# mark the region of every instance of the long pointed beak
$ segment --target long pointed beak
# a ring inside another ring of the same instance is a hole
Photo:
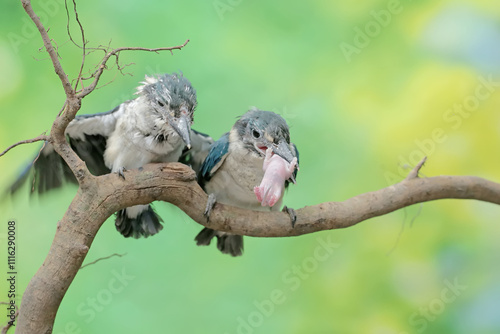
[[[179,135],[185,143],[188,149],[192,148],[191,147],[190,134],[190,122],[188,118],[183,115],[178,118],[174,118],[171,123],[171,125],[174,129]]]
[[[289,145],[284,141],[280,141],[278,145],[272,145],[272,149],[274,153],[278,155],[284,159],[289,163],[291,163],[294,157],[295,157],[291,150]]]

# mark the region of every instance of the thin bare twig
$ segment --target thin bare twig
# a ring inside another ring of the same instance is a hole
[[[77,1],[73,0],[73,4],[75,17],[76,22],[77,22],[80,29],[82,41],[82,60],[79,72],[76,81],[74,89],[76,92],[79,83],[81,80],[83,70],[85,65],[86,53],[86,46],[87,42],[85,39],[85,33],[78,14],[76,2]],[[83,82],[82,84],[82,90],[83,88]]]
[[[0,333],[2,334],[6,334],[10,328],[14,326],[15,321],[17,318],[19,314],[19,309],[16,303],[15,305],[16,311],[14,315],[14,319],[12,320],[9,320],[6,325],[2,328]],[[0,305],[10,305],[10,303],[8,302],[0,302]],[[10,319],[10,317],[8,318]]]
[[[120,254],[116,253],[114,253],[108,256],[99,258],[96,260],[81,266],[80,269],[80,270],[84,268],[85,267],[92,265],[102,260],[108,259],[115,256],[122,257],[126,255],[127,253]]]
[[[116,78],[118,74],[116,73],[114,77],[109,81],[105,83],[100,85],[101,86],[97,86],[94,90],[97,90],[109,85],[109,84],[113,83]]]
[[[42,38],[45,48],[51,59],[56,73],[59,77],[66,95],[68,97],[76,95],[72,88],[68,78],[61,65],[58,58],[58,55],[52,44],[52,42],[48,35],[47,31],[44,27],[40,19],[36,14],[33,9],[30,0],[21,0],[24,9],[31,19],[35,24]]]
[[[106,64],[109,59],[113,56],[117,56],[120,52],[125,51],[142,51],[153,52],[168,51],[179,50],[186,46],[189,41],[189,38],[181,45],[176,46],[172,47],[150,48],[136,47],[122,47],[114,49],[106,53],[106,54],[101,61],[95,72],[91,75],[94,79],[90,85],[83,89],[79,91],[77,97],[83,98],[89,94],[94,90],[97,85],[100,78],[103,72],[106,68]]]
[[[410,180],[416,178],[418,178],[418,175],[420,170],[423,166],[425,163],[427,159],[426,155],[410,172],[406,178],[406,180]]]
[[[130,47],[123,47],[111,50],[109,48],[93,49],[86,46],[85,34],[77,13],[76,2],[72,0],[75,13],[75,17],[80,29],[82,40],[82,62],[79,73],[74,86],[63,69],[59,57],[57,44],[49,36],[48,31],[34,11],[30,0],[21,0],[24,9],[37,28],[43,41],[45,51],[49,54],[53,67],[61,82],[66,96],[66,101],[52,125],[50,136],[45,135],[18,143],[7,149],[2,155],[12,148],[20,144],[42,140],[48,141],[54,146],[54,150],[62,157],[76,177],[80,185],[79,193],[84,199],[80,202],[76,196],[73,203],[86,203],[97,195],[94,187],[98,179],[91,174],[85,164],[70,147],[65,136],[65,129],[80,110],[82,99],[98,87],[99,81],[108,61],[112,56],[116,57],[118,71],[123,74],[123,69],[129,65],[120,66],[118,56],[121,51],[145,51],[152,52],[180,50],[190,41],[188,39],[184,44],[172,47],[152,48]],[[36,287],[40,284],[50,283],[45,280],[37,281],[36,277],[46,277],[42,268],[30,282],[23,297],[21,309],[18,319],[17,331],[25,333],[47,333],[52,332],[53,324],[53,318],[60,304],[58,298],[63,296],[67,288],[57,289],[58,293],[52,293],[51,297],[41,297],[36,295],[41,290]],[[97,230],[90,231],[77,235],[82,236],[87,240],[76,240],[78,236],[71,234],[72,249],[67,252],[65,238],[60,238],[60,233],[65,234],[68,227],[72,231],[72,224],[59,224],[52,246],[60,242],[63,247],[58,250],[65,249],[66,254],[53,264],[67,264],[61,272],[69,272],[67,276],[49,284],[69,286],[74,276],[72,269],[79,270],[90,246],[87,242],[95,237]],[[86,79],[81,76],[84,70],[86,55],[96,50],[101,50],[105,53],[98,65],[88,78],[91,83],[86,88],[82,82]],[[80,220],[86,224],[78,225],[87,228],[87,223],[91,223],[97,218]],[[68,19],[68,34],[71,41],[78,46],[69,32],[69,18]],[[51,295],[50,291],[57,290],[43,290]],[[53,248],[48,254],[54,254]],[[43,308],[39,304],[43,299]],[[43,267],[50,263],[46,261]],[[69,17],[69,8],[66,8]],[[80,212],[79,208],[74,212]]]
[[[414,221],[418,218],[422,211],[423,207],[423,203],[420,203],[419,207],[416,214],[415,214],[411,220],[409,225],[410,227],[410,229],[413,225]]]
[[[392,254],[395,250],[399,244],[400,241],[405,228],[406,221],[407,215],[407,207],[403,207],[402,210],[403,208],[404,215],[401,228],[398,234],[396,241],[394,245],[386,254],[388,256]],[[418,217],[421,213],[422,212],[424,203],[420,203],[417,211],[410,221],[409,227],[412,228],[413,224]]]
[[[69,38],[69,40],[72,44],[81,49],[85,48],[84,47],[84,46],[79,45],[74,39],[71,33],[70,22],[71,24],[71,19],[70,12],[68,6],[68,1],[66,0],[64,2],[66,14],[67,21],[66,26],[67,33]],[[76,5],[74,2],[74,10],[77,15],[76,7]],[[82,30],[83,28],[81,24],[78,25],[80,25],[80,29]],[[82,39],[83,41],[85,40],[83,39]]]
[[[67,101],[66,99],[62,107],[58,113],[57,117],[58,116],[59,117],[64,111],[67,106]]]
[[[4,155],[9,151],[15,147],[19,146],[19,145],[37,142],[40,141],[48,141],[50,137],[44,134],[48,131],[45,131],[45,132],[38,136],[34,138],[21,141],[11,145],[1,153],[0,152],[0,157]]]
[[[406,221],[407,215],[407,209],[405,206],[403,209],[404,216],[403,217],[402,225],[397,237],[396,241],[393,246],[386,254],[386,256],[390,256],[396,249],[398,246],[405,228]]]
[[[122,75],[128,75],[132,76],[132,73],[124,72],[124,70],[125,68],[135,64],[136,63],[130,62],[132,63],[125,64],[122,66],[120,66],[119,58],[119,54],[116,54],[115,57],[115,61],[117,69]]]

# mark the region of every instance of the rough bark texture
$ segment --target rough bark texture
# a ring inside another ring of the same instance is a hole
[[[108,216],[119,209],[139,204],[146,204],[156,200],[169,202],[179,207],[194,220],[202,225],[218,230],[254,237],[277,237],[296,236],[319,231],[350,227],[367,219],[383,215],[404,207],[423,202],[441,199],[473,199],[500,204],[500,184],[472,176],[441,176],[426,178],[413,177],[386,188],[356,196],[341,202],[328,202],[306,207],[296,210],[297,220],[292,228],[289,215],[283,212],[256,212],[216,203],[208,222],[203,214],[208,197],[196,182],[194,172],[187,166],[177,163],[169,164],[148,164],[141,170],[131,170],[125,173],[126,179],[122,180],[113,174],[98,177],[99,197],[105,197],[98,206],[100,210],[109,210],[95,217]]]
[[[216,204],[208,222],[203,214],[208,197],[196,182],[194,172],[188,167],[177,163],[167,164],[149,164],[138,170],[126,171],[124,180],[113,173],[97,177],[90,174],[85,164],[71,149],[64,138],[64,130],[80,108],[82,99],[95,89],[108,60],[122,51],[129,50],[151,51],[178,50],[185,46],[187,42],[179,46],[153,49],[141,48],[122,48],[107,50],[89,85],[85,87],[80,73],[73,88],[61,65],[47,32],[33,10],[29,0],[21,0],[23,7],[37,27],[66,95],[65,106],[54,122],[49,136],[41,136],[29,141],[48,140],[67,163],[77,178],[80,186],[76,196],[58,225],[50,250],[43,264],[30,282],[23,296],[15,333],[51,333],[58,308],[66,292],[79,269],[102,223],[111,215],[119,209],[139,204],[145,204],[158,200],[169,202],[179,207],[195,221],[207,227],[242,235],[261,237],[277,237],[294,236],[324,230],[349,227],[367,219],[385,214],[412,204],[444,198],[473,199],[500,204],[500,184],[471,176],[443,176],[421,179],[417,175],[425,159],[402,182],[386,188],[354,197],[342,202],[329,202],[296,210],[297,222],[292,228],[289,215],[282,212],[257,212]],[[85,50],[83,46],[82,67],[85,59]],[[14,144],[2,154],[18,145]],[[76,87],[82,87],[77,92]]]
[[[379,216],[416,203],[446,198],[465,199],[473,199],[500,204],[500,184],[477,177],[469,176],[441,176],[421,179],[415,175],[389,187],[356,196],[342,202],[329,202],[303,208],[296,210],[297,221],[293,229],[288,214],[281,212],[254,212],[216,203],[208,222],[203,214],[208,197],[196,182],[194,172],[187,166],[176,163],[170,164],[150,164],[139,170],[130,170],[125,173],[125,180],[114,174],[94,177],[84,192],[80,189],[58,226],[54,240],[45,262],[31,281],[27,288],[22,301],[17,329],[18,333],[50,333],[59,304],[81,265],[99,228],[108,217],[121,208],[139,204],[146,204],[156,200],[169,202],[179,207],[198,223],[211,228],[243,235],[261,237],[278,237],[295,236],[325,230],[349,227],[373,217]]]

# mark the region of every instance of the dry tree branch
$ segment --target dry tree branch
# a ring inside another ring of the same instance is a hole
[[[16,330],[20,333],[51,333],[57,311],[66,292],[78,271],[99,229],[105,220],[118,210],[135,205],[150,203],[157,200],[169,202],[177,206],[199,224],[218,230],[243,235],[261,237],[279,237],[294,236],[326,230],[349,227],[373,217],[380,216],[410,205],[444,198],[473,199],[500,204],[500,184],[472,176],[442,176],[419,179],[418,174],[426,159],[420,162],[403,181],[389,187],[356,196],[342,202],[328,202],[296,210],[297,220],[293,228],[288,214],[281,212],[255,212],[216,203],[208,222],[204,214],[207,196],[197,183],[195,173],[188,167],[179,163],[163,164],[149,164],[140,169],[129,170],[125,180],[112,174],[95,177],[90,174],[85,165],[71,149],[65,140],[64,131],[80,108],[81,100],[95,89],[109,59],[123,51],[146,51],[151,52],[181,50],[189,41],[174,47],[155,48],[127,47],[103,50],[105,54],[98,66],[88,79],[94,79],[89,85],[76,92],[77,83],[73,88],[59,61],[57,53],[46,30],[32,8],[30,0],[21,0],[25,10],[36,25],[66,94],[65,107],[53,124],[50,136],[43,138],[51,141],[55,149],[64,159],[78,179],[80,186],[76,195],[63,217],[58,223],[56,233],[49,252],[43,264],[28,285],[23,296]],[[79,76],[80,81],[86,79]]]
[[[17,305],[17,304],[15,305],[16,311],[14,315],[14,319],[8,321],[6,325],[5,326],[1,328],[1,330],[0,334],[5,334],[7,333],[9,329],[13,327],[15,323],[15,321],[19,315],[19,309]],[[10,305],[10,303],[8,302],[0,302],[0,305]],[[10,320],[10,317],[9,318]]]
[[[52,44],[47,31],[42,24],[40,18],[36,14],[32,8],[30,0],[21,0],[24,9],[31,19],[34,22],[42,37],[45,48],[50,57],[56,73],[58,75],[61,82],[64,90],[67,97],[74,96],[74,92],[72,89],[70,82],[59,61],[57,53]]]
[[[75,154],[66,141],[64,134],[66,128],[70,121],[74,119],[81,106],[81,100],[95,89],[106,66],[107,61],[113,56],[118,57],[120,52],[130,50],[154,52],[165,51],[181,50],[189,41],[188,39],[184,44],[172,47],[151,48],[133,47],[123,47],[114,49],[110,51],[106,48],[105,55],[94,72],[90,77],[94,79],[89,86],[76,91],[79,83],[83,80],[82,75],[86,53],[86,42],[83,27],[79,19],[76,7],[76,2],[73,0],[75,16],[81,31],[83,52],[82,63],[75,85],[75,90],[72,85],[59,60],[57,50],[53,45],[53,40],[49,37],[48,32],[43,25],[40,19],[33,10],[30,0],[21,0],[24,9],[36,26],[42,38],[45,49],[51,60],[56,73],[59,77],[66,95],[66,100],[63,109],[53,123],[50,136],[51,142],[54,146],[55,151],[63,158],[75,175],[81,186],[85,179],[89,180],[93,177],[79,157]],[[75,43],[70,34],[70,39]],[[69,32],[69,22],[67,28]]]
[[[24,9],[36,26],[41,36],[46,51],[49,55],[56,73],[62,83],[66,98],[64,111],[57,117],[53,123],[49,139],[53,145],[56,152],[64,159],[75,175],[80,185],[87,178],[91,178],[92,174],[88,170],[83,162],[70,147],[65,138],[64,132],[69,122],[73,119],[80,108],[81,104],[81,99],[77,97],[75,92],[67,75],[63,69],[58,57],[57,50],[53,47],[51,38],[49,37],[48,32],[43,25],[40,19],[33,10],[30,0],[21,0]]]
[[[172,47],[150,48],[136,47],[125,47],[117,48],[107,52],[106,53],[96,70],[91,76],[95,79],[91,84],[82,90],[78,92],[78,97],[82,98],[86,96],[92,92],[95,88],[104,70],[105,70],[107,61],[113,56],[117,56],[120,52],[125,51],[144,51],[151,52],[168,51],[179,50],[186,46],[189,41],[189,38],[181,45],[176,46]]]
[[[45,135],[46,132],[45,132],[40,135],[34,138],[20,141],[7,147],[4,151],[0,153],[0,157],[2,157],[4,155],[9,151],[15,147],[19,146],[19,145],[37,142],[40,141],[45,141],[49,140],[49,136]]]
[[[327,230],[349,227],[368,219],[386,214],[410,205],[440,199],[474,199],[500,205],[500,184],[473,176],[440,176],[427,178],[409,177],[394,185],[379,190],[358,195],[342,202],[329,202],[303,208],[296,210],[297,220],[295,227],[291,226],[289,215],[282,212],[255,212],[220,204],[216,204],[208,222],[203,215],[207,196],[196,183],[194,173],[187,175],[188,168],[178,164],[151,164],[145,166],[141,173],[137,170],[129,171],[126,182],[115,182],[112,177],[105,176],[99,183],[114,184],[113,189],[117,189],[118,195],[109,194],[105,202],[112,202],[121,199],[120,205],[116,210],[136,204],[145,204],[157,200],[163,200],[176,205],[197,222],[209,228],[243,235],[259,237],[281,237],[294,236]],[[171,175],[180,174],[182,170],[185,183],[169,185],[168,179]],[[422,163],[411,171],[416,176]]]
[[[91,75],[89,79],[94,79],[88,87],[82,87],[79,91],[75,90],[84,79],[82,75],[87,50],[84,32],[78,17],[75,0],[73,0],[75,15],[82,37],[82,63],[74,89],[60,62],[56,44],[49,36],[40,19],[33,10],[30,0],[21,0],[24,9],[36,26],[42,38],[45,50],[51,59],[53,67],[61,82],[66,96],[63,108],[54,121],[49,136],[40,136],[34,139],[17,143],[8,148],[2,155],[20,144],[42,140],[50,141],[56,151],[66,162],[78,180],[80,188],[71,206],[64,217],[59,223],[55,238],[51,247],[51,251],[43,265],[29,283],[22,300],[21,310],[16,331],[23,333],[51,333],[54,319],[61,300],[74,277],[73,270],[78,270],[100,225],[107,217],[101,216],[99,212],[94,215],[93,210],[87,206],[97,203],[93,199],[99,186],[97,178],[91,174],[81,159],[76,155],[67,142],[64,133],[66,127],[80,109],[82,99],[96,89],[107,62],[113,56],[118,57],[120,52],[129,50],[146,51],[152,52],[180,50],[187,44],[188,40],[180,46],[156,48],[124,47],[111,50],[105,49],[105,54],[97,68]],[[84,217],[80,215],[85,212],[91,215]],[[57,273],[52,271],[55,267],[59,268]],[[39,290],[44,285],[48,290]],[[70,39],[76,44],[70,34]],[[86,233],[81,232],[90,228]],[[94,225],[97,220],[99,225]]]
[[[82,89],[85,87],[83,87],[83,83],[81,80],[82,75],[85,65],[85,60],[87,55],[86,50],[87,40],[86,42],[85,36],[85,32],[82,24],[79,18],[76,2],[75,0],[72,0],[73,4],[75,19],[79,27],[80,32],[82,41],[82,47],[81,45],[82,53],[82,59],[79,72],[76,79],[74,90],[76,91],[79,83],[81,83],[82,85]],[[65,0],[66,11],[67,10],[68,12],[67,5],[67,0]],[[68,20],[68,33],[69,31],[69,18]]]
[[[108,256],[99,258],[93,261],[81,266],[80,269],[82,269],[88,266],[95,264],[100,261],[107,259],[108,259],[115,256],[122,257],[126,255],[126,253],[122,254],[114,253]]]
[[[177,206],[198,223],[207,227],[236,234],[259,237],[281,237],[296,236],[321,231],[349,227],[371,218],[383,215],[407,206],[433,200],[450,198],[461,199],[473,199],[500,204],[500,184],[472,176],[442,176],[423,178],[417,176],[421,164],[411,171],[411,176],[396,184],[379,190],[358,195],[342,202],[329,202],[303,208],[296,210],[297,220],[294,228],[287,213],[281,212],[256,212],[216,203],[208,222],[204,214],[205,204],[208,198],[206,194],[197,183],[195,173],[188,167],[179,163],[168,164],[149,164],[140,169],[128,170],[126,180],[119,178],[112,174],[95,177],[98,181],[83,191],[81,187],[58,226],[55,238],[45,262],[30,283],[23,297],[19,322],[23,332],[36,333],[50,332],[58,308],[66,291],[80,268],[94,238],[103,222],[115,212],[123,208],[140,204],[146,204],[158,200],[169,202]]]

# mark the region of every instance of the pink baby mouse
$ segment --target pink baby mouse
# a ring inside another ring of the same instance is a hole
[[[277,154],[273,154],[272,148],[267,148],[265,159],[263,165],[264,176],[259,186],[254,187],[254,192],[262,206],[267,206],[272,207],[281,199],[285,185],[286,180],[291,179],[295,183],[293,176],[294,171],[297,166],[297,159],[295,156],[290,163],[289,163]]]

